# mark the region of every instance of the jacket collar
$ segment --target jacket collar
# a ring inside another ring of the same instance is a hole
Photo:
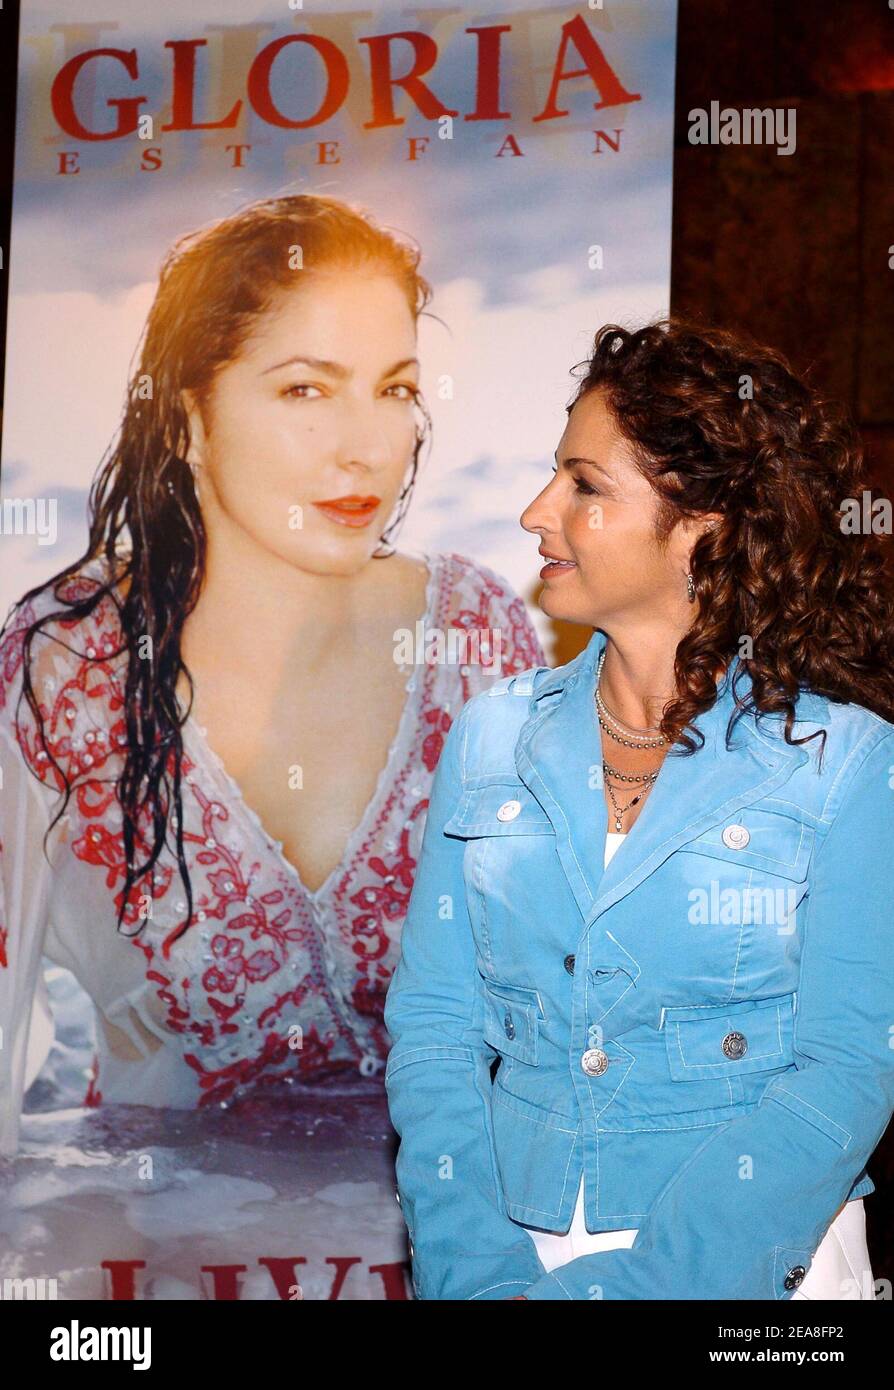
[[[551,672],[536,688],[529,703],[529,717],[520,732],[515,752],[517,774],[543,807],[555,830],[560,861],[588,928],[611,905],[631,891],[681,845],[725,821],[735,822],[737,813],[782,785],[809,756],[807,749],[786,744],[781,735],[782,716],[762,716],[763,728],[748,712],[738,718],[727,749],[726,730],[736,702],[732,687],[733,662],[719,680],[716,702],[693,721],[705,742],[691,757],[676,749],[666,755],[659,775],[625,843],[606,869],[602,869],[608,816],[601,776],[602,746],[594,696],[597,664],[608,639],[596,629],[585,649],[569,663]],[[739,680],[739,698],[748,696],[747,674]]]

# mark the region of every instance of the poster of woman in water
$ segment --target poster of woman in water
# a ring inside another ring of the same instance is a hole
[[[21,1],[0,504],[0,775],[0,1278],[60,1300],[397,1300],[413,1298],[383,1078],[390,1043],[382,1016],[416,868],[430,790],[447,731],[467,700],[505,676],[570,658],[581,635],[558,632],[535,603],[541,556],[517,519],[548,478],[578,363],[602,323],[642,324],[668,312],[676,0],[353,6],[340,0]]]

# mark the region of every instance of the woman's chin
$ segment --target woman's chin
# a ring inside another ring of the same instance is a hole
[[[575,603],[573,596],[560,593],[558,584],[546,581],[541,590],[538,600],[541,610],[550,617],[558,620],[571,621],[582,620],[574,616],[581,607],[580,602]]]
[[[549,587],[545,586],[538,599],[538,604],[543,613],[553,621],[588,627],[600,627],[600,622],[597,613],[598,605],[584,599],[574,602],[549,592]]]
[[[263,547],[269,559],[283,563],[292,571],[319,578],[351,578],[367,569],[374,546],[374,540],[367,545],[358,544],[322,543],[310,543],[306,533],[295,536],[292,544],[284,545],[270,544],[265,540]]]

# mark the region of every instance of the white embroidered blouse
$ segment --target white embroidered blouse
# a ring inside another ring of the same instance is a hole
[[[45,720],[47,746],[75,785],[67,810],[42,846],[63,785],[40,744],[38,724],[21,692],[23,630],[37,615],[61,607],[46,590],[17,613],[0,647],[0,1153],[16,1152],[23,1094],[46,1060],[54,1033],[41,966],[42,957],[71,970],[94,1002],[98,1046],[84,1104],[111,1102],[180,1108],[235,1105],[252,1094],[295,1094],[330,1080],[381,1089],[389,1041],[381,1018],[421,844],[431,783],[447,730],[467,699],[497,677],[546,663],[524,603],[494,571],[457,554],[424,556],[429,570],[424,631],[480,633],[482,661],[462,666],[448,656],[412,666],[402,716],[372,798],[348,842],[341,862],[318,890],[310,892],[246,803],[191,716],[184,727],[183,831],[197,921],[180,935],[187,902],[174,851],[166,845],[158,862],[150,915],[144,915],[148,879],[131,892],[122,933],[115,931],[125,864],[116,782],[125,741],[122,657],[105,659],[120,644],[116,606],[106,597],[84,623],[35,641],[32,683]],[[99,573],[94,560],[70,583],[86,594]],[[488,676],[486,639],[499,631],[496,670]]]

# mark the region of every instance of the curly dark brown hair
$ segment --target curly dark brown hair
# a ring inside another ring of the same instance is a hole
[[[718,512],[692,550],[690,566],[698,602],[692,626],[677,646],[675,660],[676,698],[665,707],[659,728],[689,754],[699,746],[685,730],[717,697],[716,672],[731,666],[736,705],[726,736],[743,713],[784,715],[785,741],[798,744],[827,734],[822,728],[800,740],[791,738],[799,689],[811,690],[831,700],[857,704],[894,721],[894,589],[890,540],[868,528],[853,534],[842,523],[845,501],[872,494],[857,432],[840,410],[810,387],[781,354],[746,337],[674,317],[631,331],[611,323],[599,329],[569,410],[586,393],[599,389],[640,469],[661,499],[655,529],[662,545],[679,519]],[[735,688],[746,674],[751,687],[744,699]]]

